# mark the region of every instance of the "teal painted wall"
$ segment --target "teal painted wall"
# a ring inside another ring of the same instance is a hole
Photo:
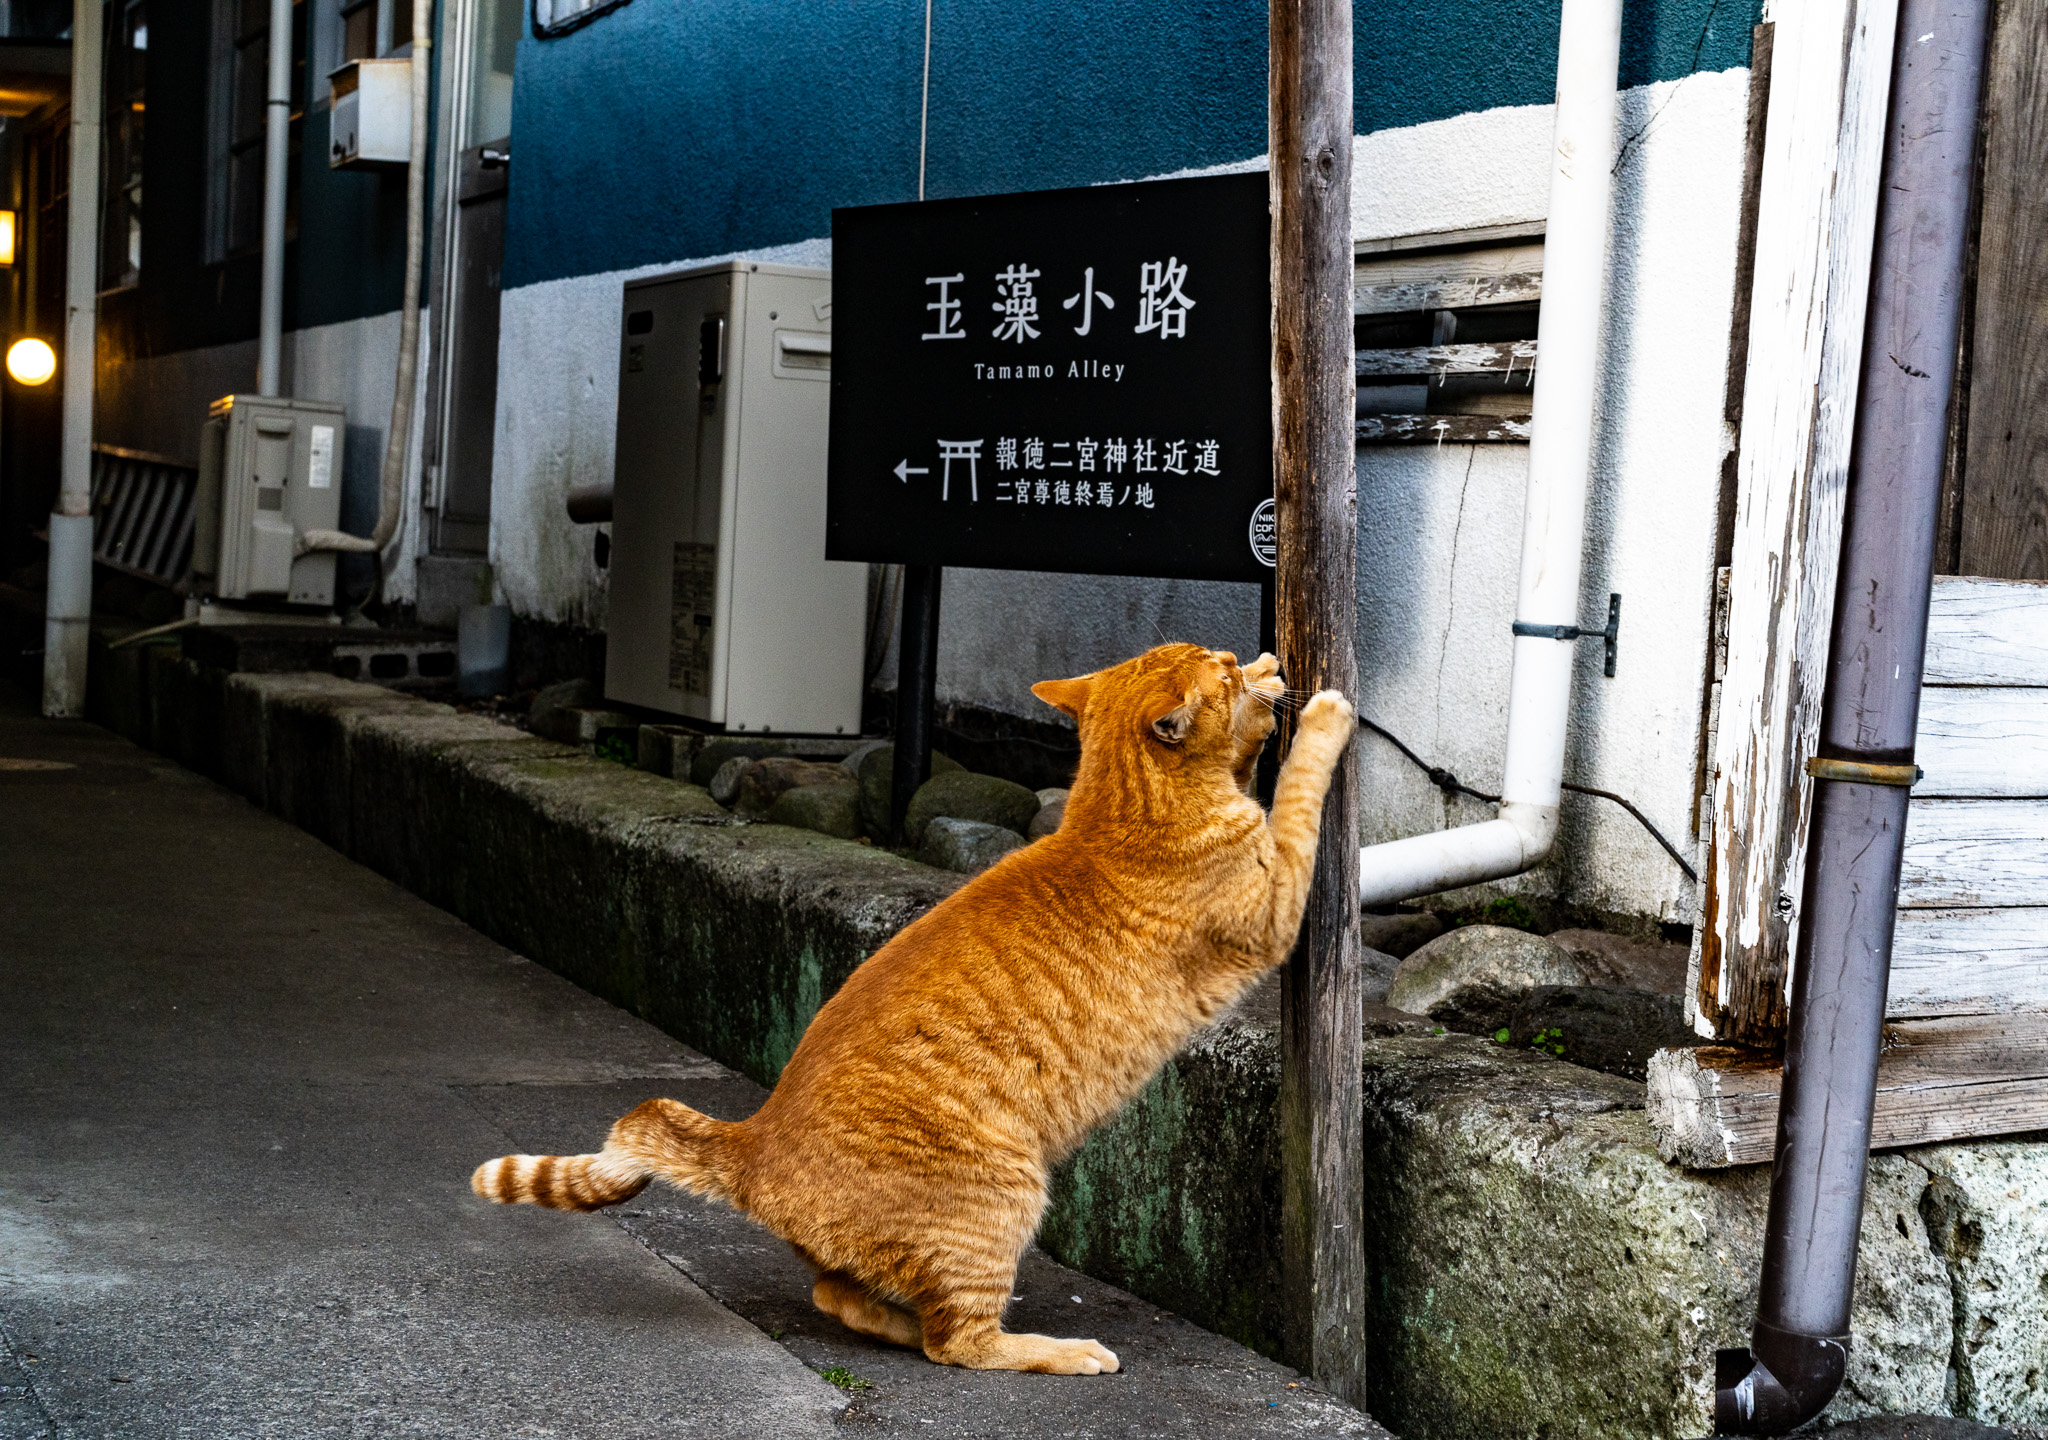
[[[827,6],[753,0],[637,0],[564,37],[521,41],[514,111],[515,167],[504,278],[506,287],[825,236],[831,207],[915,198],[924,6],[915,0],[840,0]],[[995,0],[937,0],[934,15],[927,194],[936,197],[1093,183],[1245,159],[1265,151],[1266,6],[1246,0],[1098,0],[1098,4],[1022,5]],[[1355,128],[1367,133],[1500,106],[1547,102],[1554,86],[1559,0],[1359,0],[1356,10]],[[1746,64],[1761,0],[1626,0],[1621,84],[1632,86]]]
[[[563,37],[520,42],[505,287],[825,236],[832,208],[915,196],[923,9],[918,0],[848,0],[802,5],[780,0],[636,0]],[[1019,5],[998,0],[935,0],[927,191],[934,197],[1084,184],[1245,159],[1265,150],[1266,10],[1252,0],[1102,0],[1090,5]],[[203,260],[208,7],[175,7],[153,18],[147,190],[151,197],[142,287],[106,296],[101,309],[109,358],[130,358],[254,338],[258,257]],[[1355,124],[1364,133],[1481,109],[1547,101],[1553,85],[1559,0],[1358,0]],[[329,171],[325,104],[307,112],[298,239],[288,250],[286,326],[298,329],[392,311],[400,302],[405,204],[403,175]],[[1621,83],[1630,86],[1744,64],[1761,0],[1627,0]]]

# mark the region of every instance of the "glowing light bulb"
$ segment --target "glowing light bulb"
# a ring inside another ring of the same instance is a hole
[[[53,350],[47,342],[36,338],[23,338],[13,343],[6,352],[6,368],[9,375],[21,385],[38,386],[50,380],[56,371],[57,361]]]

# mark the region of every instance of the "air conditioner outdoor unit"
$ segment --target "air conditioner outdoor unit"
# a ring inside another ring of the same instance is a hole
[[[830,272],[739,261],[635,281],[624,288],[612,518],[606,693],[609,698],[748,733],[857,734],[860,730],[868,567],[825,560],[827,448],[831,365]]]
[[[346,410],[340,404],[233,394],[212,403],[201,437],[192,567],[196,590],[220,600],[271,599],[321,607],[333,604],[336,558],[333,552],[295,553],[298,536],[306,531],[338,529]]]

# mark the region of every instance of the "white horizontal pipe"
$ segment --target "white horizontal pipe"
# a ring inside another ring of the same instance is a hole
[[[1563,0],[1556,111],[1527,493],[1516,620],[1539,624],[1577,625],[1611,210],[1621,0]],[[1498,819],[1361,849],[1361,904],[1383,904],[1518,874],[1542,860],[1555,841],[1576,642],[1520,635],[1514,642],[1501,806]]]

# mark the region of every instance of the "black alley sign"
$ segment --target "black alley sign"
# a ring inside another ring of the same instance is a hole
[[[1258,173],[834,211],[834,318],[827,555],[830,559],[1251,581],[1267,579],[1272,561],[1267,178]]]

